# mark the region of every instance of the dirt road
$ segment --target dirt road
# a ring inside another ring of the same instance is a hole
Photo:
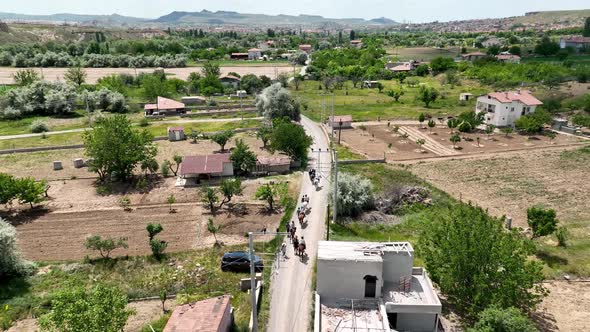
[[[324,152],[321,156],[321,189],[317,190],[312,184],[307,175],[303,175],[299,203],[303,194],[307,194],[310,198],[311,211],[308,217],[308,226],[302,229],[296,221],[298,237],[305,237],[307,248],[308,259],[302,261],[294,254],[292,245],[288,242],[287,259],[281,262],[280,267],[271,284],[271,305],[268,331],[279,331],[283,332],[300,331],[307,331],[309,322],[311,301],[312,297],[311,288],[313,273],[313,267],[317,252],[317,242],[324,238],[326,207],[329,190],[330,169],[329,165],[330,157]],[[304,116],[301,121],[307,132],[314,140],[313,148],[325,150],[329,145],[326,137],[318,125]],[[316,168],[318,153],[310,153],[310,166]]]

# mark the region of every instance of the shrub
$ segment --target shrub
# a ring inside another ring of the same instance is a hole
[[[16,228],[2,219],[0,217],[0,280],[6,277],[19,276],[30,274],[34,270],[35,266],[34,264],[23,259],[22,259],[16,243],[17,238],[16,235]]]
[[[86,248],[92,250],[99,251],[101,257],[105,259],[109,259],[112,251],[119,248],[128,248],[127,239],[125,238],[114,239],[109,237],[104,239],[99,235],[92,235],[87,237],[84,244]]]
[[[567,247],[567,242],[569,238],[570,235],[569,232],[566,227],[562,226],[563,227],[558,227],[555,233],[556,236],[558,241],[558,245],[561,247]]]
[[[551,209],[545,209],[542,207],[538,207],[532,206],[527,211],[527,220],[528,224],[532,229],[533,233],[533,237],[545,236],[553,233],[556,229],[558,221],[556,218],[556,214],[555,210]]]
[[[12,108],[13,107],[7,107],[1,112],[0,113],[0,117],[7,120],[14,120],[19,119],[22,117],[22,113],[20,110]]]
[[[141,119],[138,124],[141,127],[146,127],[150,125],[150,123],[148,119],[144,117],[144,118]]]
[[[155,239],[151,239],[149,243],[153,255],[157,260],[161,260],[164,256],[164,252],[167,247],[167,242],[162,240]]]
[[[40,120],[36,120],[31,124],[30,128],[32,133],[41,133],[50,131],[48,126],[44,121]]]
[[[536,332],[537,330],[533,322],[516,308],[512,307],[506,308],[505,309],[495,306],[483,310],[479,316],[479,320],[472,329],[468,329],[468,332],[491,332],[495,331],[510,332]]]
[[[363,178],[359,176],[347,173],[340,173],[338,179],[337,212],[339,216],[349,216],[353,217],[358,215],[364,211],[374,208],[374,201],[373,188],[371,182],[367,179]]]

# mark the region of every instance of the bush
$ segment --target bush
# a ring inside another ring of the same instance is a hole
[[[338,176],[337,212],[339,216],[357,216],[364,211],[374,208],[374,201],[373,188],[371,182],[367,179],[363,178],[359,176],[347,173],[340,173]]]
[[[163,258],[165,249],[167,248],[167,242],[162,240],[154,239],[153,239],[149,242],[151,250],[154,257],[159,260]]]
[[[563,227],[558,227],[556,231],[555,232],[556,237],[558,241],[558,246],[563,247],[567,247],[567,242],[569,238],[570,235],[569,232],[566,227],[562,226]]]
[[[545,209],[542,207],[536,207],[532,206],[527,211],[527,220],[528,224],[532,229],[533,233],[533,237],[545,236],[553,233],[556,229],[558,221],[556,218],[556,214],[555,210],[551,209]]]
[[[116,240],[111,238],[103,238],[99,235],[92,235],[87,237],[84,244],[87,249],[94,250],[99,252],[102,258],[106,259],[110,259],[110,253],[114,250],[120,248],[128,248],[127,239],[123,238],[120,238]]]
[[[138,124],[141,127],[146,127],[150,125],[150,123],[148,119],[144,117],[144,118],[141,119]]]
[[[531,320],[520,312],[517,308],[511,307],[504,309],[499,307],[493,306],[482,311],[479,316],[479,320],[472,329],[468,329],[468,332],[492,332],[496,331],[509,332],[536,332],[537,330],[535,326]]]
[[[39,133],[48,132],[49,130],[49,128],[47,124],[43,121],[39,120],[35,120],[30,126],[32,134],[33,133]]]
[[[20,110],[12,108],[13,107],[8,107],[6,108],[0,112],[0,117],[3,119],[10,120],[14,120],[19,119],[22,117],[22,113]]]
[[[23,259],[22,259],[16,243],[17,238],[16,235],[16,228],[2,219],[0,217],[0,280],[6,277],[20,276],[29,274],[34,270],[35,266],[34,264]]]

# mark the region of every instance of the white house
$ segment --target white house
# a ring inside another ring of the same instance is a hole
[[[560,47],[561,49],[565,49],[567,47],[571,47],[575,49],[579,50],[587,48],[590,48],[590,37],[575,36],[572,36],[568,37],[564,37],[560,38]]]
[[[317,272],[317,291],[321,304],[328,307],[336,306],[340,303],[371,300],[377,300],[378,311],[386,314],[380,317],[388,321],[385,325],[390,327],[392,331],[430,332],[437,330],[442,305],[424,268],[413,267],[413,259],[414,251],[410,243],[406,242],[379,243],[363,242],[320,241],[318,245]]]
[[[498,127],[513,126],[521,116],[530,114],[535,111],[537,106],[544,104],[536,98],[528,90],[518,90],[516,91],[498,92],[490,93],[481,96],[477,98],[476,113],[485,112],[484,122]]]
[[[252,48],[248,50],[248,59],[251,60],[258,60],[262,55],[262,50],[258,48]]]

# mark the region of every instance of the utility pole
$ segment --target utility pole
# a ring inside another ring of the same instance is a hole
[[[240,101],[240,108],[241,118],[242,122],[244,120],[244,116],[242,104],[242,93],[240,92],[238,92]]]
[[[332,92],[332,123],[334,120],[334,92]],[[331,128],[331,132],[332,142],[334,139],[334,131],[332,127]]]
[[[333,186],[334,184],[333,197],[333,214],[332,219],[334,223],[336,223],[337,211],[337,205],[338,185],[338,157],[337,152],[334,148],[333,152],[334,154],[334,181]]]
[[[251,305],[252,323],[253,321],[252,328],[251,332],[258,332],[257,310],[256,287],[256,279],[255,266],[254,261],[255,263],[255,258],[253,244],[253,233],[249,231],[249,249],[250,257],[251,291]]]
[[[340,145],[341,139],[342,122],[342,121],[341,119],[339,122],[339,128],[338,141],[338,145]]]

